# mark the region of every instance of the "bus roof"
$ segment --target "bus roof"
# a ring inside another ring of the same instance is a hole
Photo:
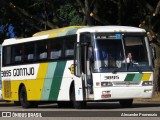
[[[95,32],[146,32],[144,29],[135,27],[125,26],[92,26],[94,27],[90,26],[92,27],[87,27],[79,29],[77,32],[77,33],[86,32],[92,32],[90,33]]]
[[[127,26],[72,26],[68,27],[60,28],[44,31],[40,32],[34,34],[33,36],[37,36],[48,35],[48,38],[61,37],[59,36],[72,35],[77,33],[86,32],[145,32],[145,30],[140,28]]]
[[[51,38],[63,36],[76,34],[76,33],[78,29],[86,27],[87,26],[72,26],[68,27],[60,28],[44,31],[40,32],[34,34],[33,36],[37,36],[48,35],[48,38]]]
[[[19,38],[13,38],[4,40],[3,44],[2,44],[3,46],[8,45],[21,43],[26,42],[39,40],[43,40],[43,39],[59,37],[64,36],[77,34],[83,32],[91,32],[89,33],[98,32],[123,32],[121,33],[126,32],[147,32],[143,29],[134,27],[124,26],[72,26],[68,27],[60,28],[44,31],[36,33],[31,37],[18,39]]]
[[[13,38],[4,40],[3,44],[2,44],[3,46],[7,45],[16,44],[20,43],[33,41],[46,39],[49,38],[61,37],[62,36],[72,35],[76,34],[78,29],[85,27],[87,26],[71,26],[69,27],[60,28],[49,30],[43,31],[35,33],[32,37],[24,38]]]

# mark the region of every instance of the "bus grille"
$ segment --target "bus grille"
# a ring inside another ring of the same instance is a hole
[[[118,86],[129,85],[140,85],[140,81],[119,81],[117,82],[113,82],[113,84]]]
[[[4,89],[3,87],[4,91],[4,97],[6,98],[10,98],[11,96],[11,81],[9,80],[5,80],[4,83],[4,87],[3,85]]]

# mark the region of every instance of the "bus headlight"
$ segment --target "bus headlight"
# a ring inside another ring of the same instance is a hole
[[[112,82],[101,82],[101,85],[102,87],[113,86]]]
[[[143,81],[142,86],[152,86],[152,81]]]

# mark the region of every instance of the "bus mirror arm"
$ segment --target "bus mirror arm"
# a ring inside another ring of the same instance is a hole
[[[74,65],[77,65],[78,63],[78,61],[76,59]]]
[[[74,75],[78,77],[81,77],[81,60],[80,62],[81,58],[81,44],[77,42],[76,44],[75,42],[74,49],[75,52],[74,57]]]

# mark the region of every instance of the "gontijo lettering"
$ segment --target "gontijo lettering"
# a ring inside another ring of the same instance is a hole
[[[20,76],[30,76],[35,74],[34,67],[30,67],[28,68],[16,68],[12,70],[7,70],[1,71],[1,77],[6,77],[15,76],[13,77]]]
[[[34,75],[34,67],[29,67],[31,68],[23,68],[13,69],[13,76],[27,76]]]

